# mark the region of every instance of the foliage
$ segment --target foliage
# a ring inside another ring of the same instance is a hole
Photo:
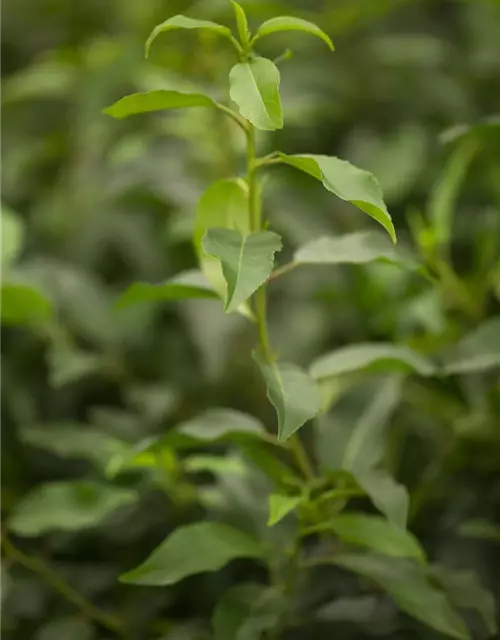
[[[454,5],[390,0],[315,3],[197,2],[186,17],[187,2],[172,1],[166,21],[158,1],[81,4],[69,16],[61,0],[43,2],[27,11],[14,2],[4,7],[4,162],[2,222],[3,624],[8,637],[244,640],[312,638],[487,638],[496,632],[494,558],[498,555],[500,362],[500,149],[498,133],[498,7],[485,0]],[[290,59],[289,43],[304,56]]]

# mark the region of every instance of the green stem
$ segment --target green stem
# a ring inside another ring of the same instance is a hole
[[[300,265],[296,262],[291,261],[274,270],[272,274],[270,275],[269,280],[274,280],[291,271]]]
[[[290,451],[292,452],[296,460],[298,466],[307,480],[312,480],[315,478],[315,474],[313,466],[301,441],[297,434],[295,434],[290,437],[289,442]]]
[[[64,598],[78,608],[87,619],[92,620],[106,628],[120,635],[124,636],[124,626],[123,621],[116,617],[101,610],[83,597],[80,593],[75,590],[61,577],[44,564],[40,559],[27,555],[19,549],[7,538],[3,535],[2,540],[2,547],[7,557],[29,569],[37,574]]]

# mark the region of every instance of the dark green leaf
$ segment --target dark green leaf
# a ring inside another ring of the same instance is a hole
[[[280,152],[279,157],[282,162],[309,174],[322,182],[326,189],[330,191],[343,200],[350,202],[358,208],[372,217],[386,229],[394,243],[396,242],[396,235],[392,220],[384,202],[379,184],[375,177],[370,172],[357,168],[348,162],[332,156],[316,155],[287,155]]]
[[[444,593],[434,586],[427,578],[424,568],[406,561],[389,560],[386,556],[380,556],[373,554],[342,554],[332,559],[333,563],[348,570],[366,577],[374,581],[392,597],[401,609],[410,615],[447,636],[461,640],[469,640],[470,636],[464,622],[451,606]]]
[[[154,40],[162,33],[176,29],[206,29],[221,35],[233,41],[233,37],[231,31],[226,27],[210,21],[193,19],[182,15],[176,15],[157,25],[153,30],[146,41],[145,50],[146,57],[150,56],[149,55],[150,48]]]
[[[215,104],[213,100],[206,95],[194,93],[190,94],[164,90],[158,90],[145,93],[139,93],[128,95],[119,100],[109,107],[103,110],[104,113],[118,119],[123,119],[137,114],[164,110],[194,107],[213,107]]]
[[[206,252],[215,256],[220,260],[227,285],[227,296],[225,304],[225,311],[230,312],[235,310],[243,303],[266,281],[273,269],[275,252],[281,250],[282,245],[280,236],[273,232],[264,231],[243,236],[238,232],[230,229],[210,228],[203,240],[203,247]]]
[[[27,324],[36,324],[49,320],[53,313],[51,302],[40,293],[37,289],[25,284],[10,282],[2,282],[1,287],[1,320],[2,324],[20,325]]]
[[[95,637],[95,633],[91,623],[81,618],[80,617],[69,617],[58,618],[49,622],[40,629],[33,640],[91,640]]]
[[[266,382],[268,397],[276,409],[278,417],[278,439],[282,441],[286,440],[306,422],[317,415],[321,407],[321,394],[314,382],[307,374],[296,365],[285,363],[270,363],[258,352],[254,352],[254,358],[258,365]]]
[[[272,526],[276,524],[297,507],[301,501],[301,496],[292,496],[281,494],[271,494],[269,497],[269,516],[267,524],[268,526]]]
[[[9,528],[15,533],[22,536],[38,536],[54,530],[67,531],[76,531],[98,525],[112,512],[119,508],[133,502],[138,498],[135,491],[95,483],[88,481],[68,481],[51,483],[38,486],[25,496],[23,500],[16,506],[9,522]]]
[[[285,16],[279,16],[271,19],[265,22],[259,27],[253,40],[257,40],[263,37],[274,33],[286,31],[300,31],[314,35],[323,40],[333,52],[334,46],[330,37],[315,24],[300,18]]]
[[[500,367],[500,316],[489,319],[447,351],[442,360],[444,373],[449,375],[475,373],[493,368]]]
[[[259,542],[247,534],[225,524],[214,522],[201,522],[178,528],[138,567],[120,576],[122,582],[154,586],[164,586],[173,584],[191,575],[205,572],[218,571],[235,558],[258,558],[263,556],[263,548]]]
[[[264,58],[255,58],[250,61],[237,64],[231,70],[229,78],[230,82],[230,97],[236,103],[242,116],[249,120],[258,130],[274,130],[283,128],[283,116],[281,102],[279,93],[280,75],[279,71],[272,61]]]
[[[200,271],[192,270],[177,275],[161,284],[154,284],[138,282],[131,285],[118,299],[115,303],[115,309],[121,309],[130,305],[145,302],[173,300],[191,298],[217,298],[218,296],[216,292]]]

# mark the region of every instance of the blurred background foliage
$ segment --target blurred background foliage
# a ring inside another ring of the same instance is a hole
[[[2,28],[2,231],[12,250],[3,252],[3,279],[42,291],[55,310],[49,319],[43,300],[20,312],[26,327],[2,317],[2,511],[8,534],[9,515],[26,495],[35,495],[38,506],[15,545],[44,564],[32,566],[7,547],[2,572],[4,638],[47,640],[109,638],[116,620],[125,620],[136,638],[206,639],[214,603],[227,586],[249,576],[259,580],[260,570],[249,562],[235,563],[221,573],[191,578],[172,588],[144,588],[117,583],[118,574],[138,564],[172,529],[214,511],[245,528],[258,528],[266,511],[267,481],[256,465],[231,449],[216,446],[217,463],[164,450],[163,458],[118,475],[113,470],[135,445],[210,407],[223,406],[254,414],[274,429],[274,415],[249,355],[255,328],[237,314],[224,316],[219,303],[207,300],[144,305],[116,312],[112,302],[133,281],[157,282],[197,265],[191,241],[196,201],[210,182],[242,171],[242,140],[220,114],[198,109],[115,122],[100,111],[127,92],[164,88],[205,90],[222,98],[233,52],[209,33],[171,34],[155,46],[150,61],[143,60],[143,44],[153,25],[178,12],[229,24],[233,16],[227,0],[85,0],[4,0]],[[500,111],[500,4],[494,0],[247,0],[243,3],[252,23],[285,13],[312,19],[333,37],[337,50],[332,57],[318,41],[296,36],[293,59],[281,64],[285,129],[261,140],[261,149],[338,155],[374,172],[380,181],[401,242],[414,245],[440,276],[434,285],[419,276],[388,265],[306,268],[285,276],[270,287],[270,328],[273,343],[283,359],[305,365],[327,349],[364,340],[405,343],[428,355],[441,351],[500,311],[500,153],[493,117]],[[434,562],[475,570],[499,601],[500,451],[500,385],[497,369],[430,382],[410,378],[395,406],[388,407],[385,455],[392,472],[411,492],[411,527]],[[323,611],[304,629],[289,630],[285,638],[428,639],[438,635],[396,611],[391,603],[362,582],[361,595],[352,576],[325,568],[302,594],[301,607]],[[286,241],[282,262],[301,244],[320,235],[372,228],[372,222],[304,176],[274,169],[266,185],[266,213]],[[377,381],[369,378],[354,386],[319,424],[304,430],[307,444],[326,466],[336,447],[326,426],[332,421],[355,424]],[[58,575],[112,619],[103,618],[58,592],[52,577]],[[431,221],[443,230],[446,260],[434,262]],[[78,489],[47,497],[46,482],[79,480]],[[286,47],[277,39],[261,45],[264,54],[276,58]],[[57,532],[44,530],[44,519],[55,511],[62,524]],[[121,507],[98,526],[88,526],[112,505]],[[490,338],[492,357],[500,358],[500,334]],[[479,623],[472,619],[474,638],[485,638]],[[466,128],[489,119],[493,126]]]

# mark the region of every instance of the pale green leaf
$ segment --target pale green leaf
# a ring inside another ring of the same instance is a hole
[[[133,503],[138,497],[135,491],[96,483],[89,481],[67,481],[50,483],[38,486],[25,496],[23,500],[16,506],[9,520],[9,528],[15,533],[22,536],[38,536],[51,531],[76,531],[98,525],[111,513],[121,507]]]
[[[282,244],[280,236],[273,232],[265,231],[254,233],[244,236],[235,230],[218,228],[209,228],[203,240],[203,247],[206,252],[215,256],[220,260],[227,285],[227,295],[225,305],[225,311],[230,312],[235,310],[243,303],[266,281],[273,269],[275,252],[280,251]]]
[[[223,594],[215,609],[212,621],[214,632],[214,640],[261,640],[263,634],[266,630],[274,628],[279,621],[283,608],[283,597],[276,589],[256,584],[241,584],[231,588]]]
[[[363,231],[337,236],[323,236],[309,242],[301,247],[295,252],[294,261],[299,264],[365,264],[375,261],[380,261],[408,266],[415,266],[410,256],[402,254],[384,234],[376,231]]]
[[[352,513],[343,513],[329,519],[326,524],[342,541],[353,544],[367,547],[375,551],[396,557],[410,558],[425,564],[425,554],[417,539],[409,532],[393,525],[382,517],[364,514]]]
[[[236,65],[231,69],[229,77],[230,85],[230,97],[236,103],[242,116],[249,120],[258,130],[274,130],[283,128],[283,118],[282,107],[279,93],[280,75],[279,70],[271,60],[259,57]]]
[[[301,369],[296,365],[285,363],[270,363],[258,352],[254,352],[254,358],[260,369],[266,383],[268,398],[276,409],[278,417],[278,439],[282,441],[286,440],[306,422],[317,415],[321,407],[321,394],[319,389],[311,378]]]
[[[358,208],[372,217],[386,229],[394,243],[396,243],[396,235],[392,220],[384,202],[380,186],[376,178],[369,172],[358,168],[348,162],[333,156],[315,155],[287,155],[279,152],[279,157],[282,162],[309,174],[322,182],[326,189],[330,191],[343,200],[350,202]]]
[[[130,305],[147,302],[157,302],[190,298],[217,298],[218,295],[201,271],[194,270],[181,273],[160,284],[153,284],[140,282],[132,284],[118,299],[115,303],[115,309],[121,309]]]
[[[248,46],[249,40],[249,34],[248,23],[246,15],[242,7],[235,0],[231,0],[232,5],[235,13],[237,28],[240,40],[244,47]]]
[[[495,634],[497,630],[495,607],[495,601],[493,596],[490,591],[483,587],[475,573],[471,571],[458,571],[450,569],[444,566],[436,566],[431,568],[430,573],[432,577],[446,592],[451,603],[457,607],[463,609],[472,609],[476,610],[483,620],[489,634]]]
[[[359,343],[343,347],[319,357],[311,364],[310,373],[315,379],[323,379],[360,371],[378,371],[389,372],[393,371],[414,372],[424,376],[432,376],[436,371],[435,365],[416,352],[407,347],[388,343]]]
[[[214,287],[221,297],[225,298],[227,293],[227,286],[220,262],[217,258],[206,253],[203,248],[202,240],[209,228],[220,228],[236,230],[243,235],[250,233],[248,198],[248,190],[245,183],[241,180],[231,179],[225,179],[213,183],[201,197],[197,207],[196,220],[193,239],[200,263],[201,268],[207,279]]]
[[[300,18],[285,16],[279,16],[266,21],[258,29],[253,40],[253,42],[263,37],[274,33],[286,31],[301,31],[316,36],[324,41],[333,52],[335,47],[330,37],[315,24]]]
[[[269,516],[267,524],[269,526],[273,526],[283,519],[288,514],[296,508],[301,503],[301,496],[291,496],[283,494],[270,494],[269,499]]]
[[[449,375],[475,373],[493,368],[500,367],[500,317],[494,317],[489,319],[448,350],[441,359],[444,373]]]
[[[158,90],[144,93],[137,93],[125,96],[110,106],[103,110],[104,113],[118,119],[123,119],[133,115],[144,113],[164,110],[194,107],[213,107],[215,104],[213,100],[206,95],[195,93],[181,93],[176,91],[162,90]]]
[[[31,286],[25,284],[10,282],[1,282],[1,320],[2,324],[16,325],[35,324],[43,322],[51,318],[53,311],[51,302],[39,291]]]
[[[432,628],[450,637],[460,640],[470,640],[470,635],[463,621],[448,601],[444,593],[430,582],[422,566],[407,561],[391,559],[373,554],[341,554],[331,559],[333,563],[349,571],[359,574],[372,580],[388,593],[402,610]]]
[[[459,527],[458,532],[461,536],[495,542],[500,542],[500,526],[494,524],[486,520],[478,519],[473,519],[462,522]]]
[[[191,575],[207,572],[217,571],[236,558],[258,558],[263,556],[263,548],[259,541],[247,534],[225,524],[214,522],[200,522],[178,528],[138,567],[120,576],[122,582],[153,586],[164,586],[174,584]]]
[[[154,40],[161,34],[174,29],[206,29],[223,36],[233,41],[233,37],[231,32],[228,28],[213,22],[205,20],[199,20],[181,15],[176,15],[166,20],[155,27],[147,39],[145,47],[145,56],[149,57],[150,48]]]
[[[22,250],[24,242],[24,226],[19,216],[9,208],[2,204],[1,207],[1,262],[2,270],[6,269],[17,260]]]

